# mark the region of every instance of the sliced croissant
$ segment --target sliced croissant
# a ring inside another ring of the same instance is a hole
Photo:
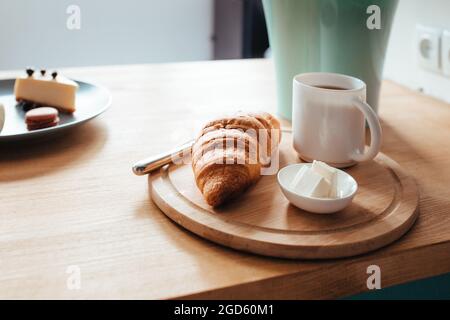
[[[192,149],[192,165],[197,185],[209,205],[216,207],[241,194],[260,178],[261,168],[269,164],[271,155],[276,149],[280,140],[280,123],[276,118],[265,112],[257,113],[239,114],[233,117],[224,117],[207,123],[203,128]]]

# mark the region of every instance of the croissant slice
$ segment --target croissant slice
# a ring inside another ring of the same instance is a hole
[[[240,195],[250,186],[259,180],[261,173],[261,168],[270,163],[270,157],[278,146],[280,139],[280,122],[269,113],[259,113],[239,114],[235,116],[217,119],[206,124],[203,128],[192,149],[192,166],[197,186],[202,193],[206,202],[213,207],[219,206],[227,201]]]

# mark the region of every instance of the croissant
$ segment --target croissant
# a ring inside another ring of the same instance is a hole
[[[206,202],[211,206],[216,207],[241,194],[251,185],[255,183],[260,177],[262,168],[270,165],[270,159],[273,153],[277,148],[281,138],[280,129],[280,122],[270,114],[263,112],[259,113],[236,114],[236,116],[220,118],[209,122],[202,129],[192,148],[192,166],[196,183],[203,195]]]

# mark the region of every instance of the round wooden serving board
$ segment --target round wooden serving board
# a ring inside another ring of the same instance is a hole
[[[277,183],[276,176],[263,176],[258,182],[239,198],[218,209],[214,209],[207,205],[195,183],[191,165],[168,165],[149,177],[149,183],[152,199],[163,212],[176,223],[196,234],[217,243],[240,250],[268,256],[287,258],[319,259],[345,257],[361,254],[374,250],[393,242],[409,230],[418,216],[418,189],[413,178],[405,174],[397,163],[382,153],[372,161],[357,165],[345,170],[358,181],[359,188],[352,204],[342,211],[331,215],[318,215],[306,212],[291,205],[283,195]],[[292,148],[291,134],[285,134],[280,149],[280,168],[300,161]]]

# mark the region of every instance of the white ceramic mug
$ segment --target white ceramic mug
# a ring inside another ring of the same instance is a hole
[[[293,113],[292,124],[294,148],[302,159],[308,161],[319,160],[336,167],[348,167],[356,163],[371,160],[378,154],[380,148],[382,135],[380,123],[376,114],[366,102],[366,84],[361,80],[345,75],[329,73],[308,73],[295,76],[293,82]],[[371,135],[371,146],[365,151],[365,120],[367,120]]]

